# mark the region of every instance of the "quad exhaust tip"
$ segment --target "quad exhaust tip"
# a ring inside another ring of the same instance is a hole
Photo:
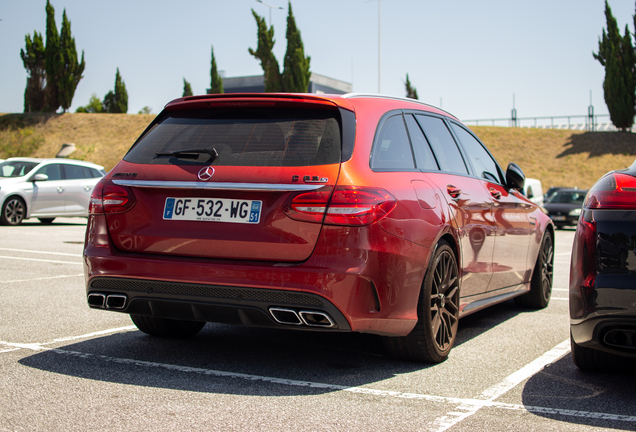
[[[90,293],[87,297],[87,301],[90,307],[99,308],[112,309],[119,310],[124,309],[127,303],[127,296],[122,294],[110,294],[110,295],[99,293]]]
[[[607,332],[604,338],[604,342],[608,345],[614,347],[621,348],[636,349],[636,329],[615,329]]]
[[[304,325],[311,327],[332,328],[336,327],[335,323],[328,314],[318,311],[304,311],[296,312],[295,310],[291,309],[273,307],[268,309],[272,316],[278,323],[282,324],[299,326]]]

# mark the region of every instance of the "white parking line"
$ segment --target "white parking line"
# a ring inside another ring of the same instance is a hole
[[[49,348],[44,345],[104,335],[134,329],[134,325],[100,331],[78,336],[73,336],[57,339],[44,343],[22,344],[18,343],[0,342],[0,344],[11,348],[0,352],[14,351],[18,349],[26,349],[53,352],[60,355],[149,368],[155,368],[185,373],[226,378],[240,379],[288,386],[312,388],[333,391],[343,391],[351,393],[383,397],[420,400],[458,405],[466,410],[470,409],[471,413],[462,413],[462,418],[452,424],[455,424],[484,407],[512,410],[541,414],[548,414],[561,416],[626,422],[636,424],[636,416],[562,409],[495,402],[493,400],[502,395],[526,379],[540,371],[544,366],[555,361],[569,351],[569,340],[560,344],[539,358],[518,371],[512,374],[500,383],[483,392],[478,399],[467,399],[372,389],[365,387],[353,387],[331,384],[263,376],[207,369],[162,363],[107,356],[55,348]]]
[[[62,278],[67,278],[84,276],[83,273],[79,273],[81,274],[68,275],[64,275],[54,276],[36,278],[28,279],[14,280],[4,281],[0,280],[0,284],[3,283],[9,283],[28,282],[42,280],[46,280]]]
[[[563,342],[517,371],[513,373],[497,384],[487,389],[479,395],[477,399],[492,402],[499,397],[515,387],[541,370],[547,365],[554,362],[566,354],[570,351],[570,340],[568,339]],[[435,431],[441,432],[446,430],[476,413],[482,406],[471,403],[467,404],[460,404],[456,409],[437,419],[434,424],[439,427]]]
[[[0,250],[7,251],[19,252],[28,253],[42,254],[51,255],[56,255],[67,256],[80,257],[83,255],[81,254],[62,253],[56,252],[51,252],[32,250],[27,250],[8,248],[0,248]]]
[[[50,263],[67,264],[83,265],[83,263],[81,262],[74,262],[62,261],[52,260],[40,259],[32,258],[18,257],[4,256],[0,256],[0,258],[6,259],[23,260],[29,261],[46,262]]]

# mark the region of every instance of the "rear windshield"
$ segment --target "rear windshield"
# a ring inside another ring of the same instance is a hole
[[[164,112],[157,121],[136,143],[123,159],[129,162],[145,164],[211,164],[217,166],[304,166],[340,163],[341,146],[339,112],[334,110],[320,110],[264,108],[260,109],[205,109]],[[163,156],[159,154],[192,149],[216,150],[218,157],[211,162],[212,156],[203,152],[195,159],[191,157]]]

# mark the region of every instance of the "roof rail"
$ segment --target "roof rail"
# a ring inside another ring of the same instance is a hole
[[[418,104],[433,108],[445,113],[454,118],[458,118],[449,112],[443,109],[433,105],[419,101],[419,100],[407,98],[377,94],[369,93],[348,93],[340,96],[347,99],[362,98],[371,98],[388,99],[393,100],[404,101]]]

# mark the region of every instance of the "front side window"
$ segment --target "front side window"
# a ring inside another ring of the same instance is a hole
[[[408,136],[407,135],[402,114],[390,117],[383,122],[377,134],[372,153],[371,162],[371,168],[375,170],[414,170],[415,166]]]
[[[469,174],[462,156],[450,132],[442,119],[435,117],[423,115],[415,115],[416,118],[433,150],[442,171],[461,174]]]
[[[63,179],[62,178],[61,164],[51,164],[43,167],[38,170],[35,174],[44,174],[48,176],[48,181],[59,180]]]
[[[470,133],[462,127],[456,124],[451,122],[451,126],[465,150],[468,158],[472,164],[477,176],[492,181],[496,181],[497,183],[504,184],[501,178],[497,163],[485,149],[481,143]]]
[[[207,109],[167,112],[131,149],[123,158],[128,162],[146,164],[175,164],[179,165],[211,163],[216,166],[306,166],[340,163],[341,137],[337,111],[306,109],[261,109],[247,108],[243,109]],[[167,153],[193,149],[214,149],[219,156],[211,162],[210,154],[202,153],[197,157],[166,156]]]

